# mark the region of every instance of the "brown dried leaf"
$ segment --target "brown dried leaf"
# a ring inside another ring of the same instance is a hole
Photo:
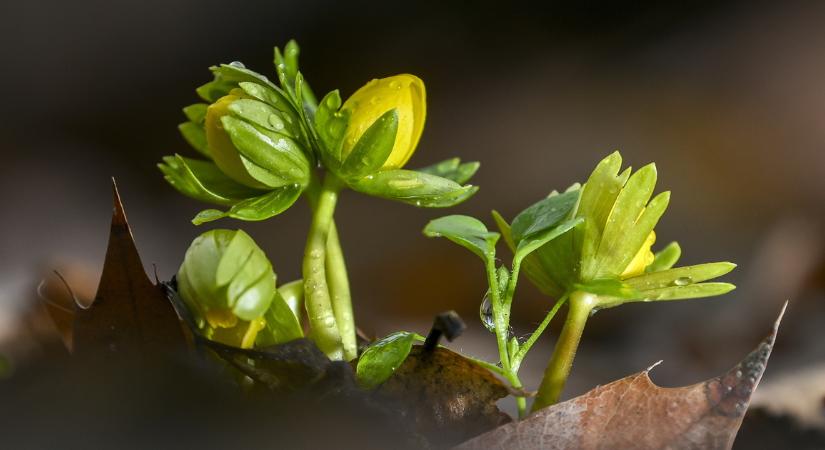
[[[612,449],[623,448],[646,449],[730,449],[741,424],[752,394],[763,374],[774,342],[784,307],[769,336],[739,364],[723,375],[695,385],[678,388],[663,388],[655,385],[648,376],[649,369],[597,388],[581,396],[542,410],[522,421],[505,425],[456,447],[461,450],[480,449]]]
[[[82,356],[86,355],[106,359],[122,355],[132,358],[152,358],[182,349],[185,341],[181,326],[174,310],[159,286],[152,283],[146,274],[131,233],[116,185],[113,180],[114,207],[108,246],[103,271],[94,301],[89,307],[76,304],[73,330],[73,353]]]
[[[441,445],[453,445],[510,421],[509,417],[497,408],[496,401],[510,394],[508,388],[487,370],[458,354],[442,347],[429,351],[420,346],[414,346],[406,360],[386,382],[376,389],[376,397],[396,405],[407,418],[414,422],[416,431]]]

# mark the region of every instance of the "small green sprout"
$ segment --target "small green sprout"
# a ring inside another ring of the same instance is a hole
[[[228,230],[218,229],[206,232],[196,238],[190,246],[177,275],[178,287],[181,296],[195,317],[201,331],[206,337],[222,343],[244,348],[273,345],[304,337],[298,317],[276,287],[276,276],[270,263],[265,254],[243,230]]]
[[[532,408],[536,410],[554,403],[558,400],[567,378],[587,319],[596,311],[630,302],[672,300],[716,296],[734,289],[732,284],[707,281],[730,272],[736,265],[724,262],[673,268],[681,254],[681,249],[675,241],[654,255],[651,250],[656,238],[654,228],[669,203],[670,193],[665,192],[652,197],[657,177],[655,165],[651,164],[631,174],[631,168],[621,172],[621,155],[615,152],[600,162],[584,185],[575,184],[562,193],[554,192],[517,215],[510,225],[495,210],[492,215],[502,234],[491,232],[479,220],[465,216],[448,216],[431,221],[423,231],[430,237],[442,236],[469,249],[484,261],[489,285],[488,294],[482,303],[480,316],[486,327],[496,335],[500,358],[501,374],[517,388],[522,387],[517,374],[524,357],[563,304],[568,303],[568,314]],[[510,311],[521,268],[527,276],[544,294],[556,299],[554,305],[533,333],[523,343],[510,335]],[[501,236],[514,253],[511,269],[496,265],[496,244]],[[526,415],[526,399],[517,398],[520,416]]]

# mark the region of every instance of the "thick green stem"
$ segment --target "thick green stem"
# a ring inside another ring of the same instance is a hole
[[[357,357],[357,347],[356,332],[351,299],[349,280],[343,253],[338,236],[337,228],[332,221],[329,231],[326,248],[327,252],[326,259],[327,280],[331,297],[331,301],[343,347],[344,360],[351,361]]]
[[[337,199],[337,193],[340,188],[338,180],[330,174],[325,180],[319,193],[305,250],[303,264],[303,274],[305,294],[305,304],[312,329],[311,336],[321,350],[334,360],[341,360],[344,356],[342,341],[332,304],[327,278],[325,264],[327,251],[327,243]]]
[[[532,411],[536,411],[557,402],[561,394],[571,369],[574,358],[587,320],[598,299],[595,295],[577,290],[570,295],[568,315],[549,363],[545,371],[543,379],[532,407]]]

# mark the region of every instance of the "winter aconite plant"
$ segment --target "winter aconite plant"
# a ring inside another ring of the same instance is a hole
[[[662,301],[714,296],[728,292],[735,287],[727,283],[703,282],[729,273],[736,265],[724,262],[673,268],[682,253],[675,241],[656,254],[650,250],[656,239],[654,228],[671,200],[669,191],[652,197],[657,177],[656,167],[652,163],[633,173],[630,168],[620,172],[622,158],[617,151],[601,161],[583,185],[575,184],[560,194],[556,191],[518,214],[509,225],[495,210],[493,215],[501,233],[488,231],[482,222],[467,216],[447,216],[430,222],[423,232],[429,236],[443,236],[471,250],[483,260],[489,285],[488,294],[481,306],[481,319],[496,336],[500,358],[500,373],[516,387],[522,387],[517,375],[521,362],[562,305],[568,303],[567,317],[532,408],[536,410],[554,403],[558,400],[571,368],[574,356],[588,318],[598,310],[632,302]],[[510,334],[510,312],[521,268],[529,279],[547,296],[554,299],[554,304],[536,330],[523,343]],[[496,267],[496,243],[502,236],[514,255],[510,270],[503,266]],[[525,414],[527,402],[522,397],[518,401],[520,413]]]
[[[357,355],[355,327],[346,268],[333,216],[340,191],[345,188],[422,207],[449,207],[468,199],[478,188],[465,184],[478,168],[478,163],[461,164],[457,158],[420,170],[402,169],[415,151],[425,123],[426,97],[423,81],[412,75],[398,75],[369,82],[343,103],[337,89],[318,101],[298,68],[298,45],[292,40],[281,53],[276,47],[274,54],[277,84],[237,62],[211,67],[215,79],[195,90],[204,101],[183,108],[188,121],[178,127],[185,138],[201,155],[200,160],[177,155],[165,157],[159,166],[169,184],[187,196],[226,208],[204,210],[192,220],[196,225],[228,217],[248,221],[266,220],[285,211],[303,194],[314,209],[303,261],[303,300],[309,320],[311,339],[332,359],[353,360]],[[247,345],[260,341],[255,331],[268,330],[264,342],[279,343],[298,334],[293,325],[301,316],[287,317],[291,313],[278,298],[271,266],[252,240],[242,232],[220,231],[206,234],[194,242],[181,269],[182,295],[199,318],[205,334]],[[287,324],[291,331],[281,333],[273,331],[278,324]]]
[[[282,53],[275,48],[276,83],[236,62],[211,68],[215,79],[196,90],[204,101],[184,108],[188,121],[179,127],[184,137],[202,155],[198,160],[178,155],[165,157],[159,166],[167,181],[183,194],[223,208],[202,210],[193,220],[196,225],[228,217],[248,221],[266,220],[285,211],[302,195],[313,209],[302,265],[303,279],[277,287],[275,270],[262,250],[244,230],[211,230],[194,239],[176,276],[178,291],[197,333],[212,341],[240,349],[263,348],[308,336],[331,359],[353,361],[360,387],[375,389],[391,378],[423,336],[410,332],[396,332],[371,344],[359,354],[346,268],[334,217],[339,192],[344,188],[421,207],[450,207],[470,198],[478,189],[466,184],[480,165],[452,159],[418,170],[403,169],[416,149],[424,127],[426,108],[425,84],[414,75],[402,74],[369,82],[343,101],[336,89],[318,101],[297,66],[298,46],[291,41]],[[729,283],[706,282],[732,271],[734,264],[723,262],[674,268],[682,251],[675,241],[654,254],[655,228],[671,200],[669,191],[653,195],[658,175],[654,163],[635,171],[621,170],[622,158],[617,151],[600,162],[584,184],[574,184],[561,193],[554,191],[516,216],[510,224],[494,210],[497,233],[472,216],[452,215],[433,220],[423,229],[426,236],[447,238],[473,252],[483,261],[488,288],[480,307],[480,320],[495,335],[499,362],[473,361],[509,382],[516,395],[520,417],[527,414],[526,388],[517,375],[524,359],[560,309],[567,304],[567,315],[531,409],[536,410],[558,401],[587,321],[598,310],[633,302],[661,301],[716,296],[734,289]],[[548,313],[527,339],[520,339],[511,332],[511,310],[521,272],[548,297]],[[502,238],[513,254],[511,266],[500,265],[496,246]],[[432,352],[438,342],[430,335],[424,348]],[[461,358],[463,362],[499,383],[498,379]]]

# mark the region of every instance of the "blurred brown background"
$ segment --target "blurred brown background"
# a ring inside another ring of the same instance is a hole
[[[740,267],[726,278],[740,287],[726,297],[667,304],[633,305],[601,312],[591,320],[567,396],[665,360],[652,377],[665,386],[692,383],[724,371],[754,346],[787,298],[792,303],[765,383],[825,360],[825,296],[823,292],[823,222],[825,218],[825,4],[818,2],[694,2],[676,7],[669,2],[543,2],[542,7],[520,2],[427,2],[399,4],[358,2],[168,1],[118,2],[87,0],[4,2],[0,7],[0,85],[5,86],[0,114],[0,190],[4,199],[0,224],[0,340],[12,354],[16,325],[40,278],[51,269],[74,270],[93,282],[103,261],[111,205],[109,176],[117,177],[137,242],[149,271],[154,263],[162,278],[172,277],[190,241],[207,227],[196,228],[188,222],[204,206],[179,195],[165,183],[155,165],[162,155],[191,152],[177,132],[182,107],[197,100],[193,88],[210,79],[208,65],[236,60],[270,75],[272,47],[295,37],[302,46],[302,70],[319,94],[338,87],[346,96],[371,78],[402,72],[420,74],[428,87],[428,125],[411,166],[422,166],[453,156],[483,162],[474,183],[482,186],[478,196],[448,213],[472,214],[492,225],[488,212],[495,207],[508,218],[552,190],[583,180],[598,160],[617,148],[634,168],[656,160],[662,189],[674,191],[670,209],[658,227],[659,246],[677,238],[683,247],[683,264],[730,259]],[[477,356],[495,357],[495,342],[477,322],[477,309],[486,288],[481,265],[471,254],[443,241],[427,240],[419,232],[425,223],[446,211],[424,210],[346,192],[336,214],[350,268],[359,323],[369,334],[381,335],[400,328],[426,333],[434,313],[451,308],[461,312],[471,329],[453,346]],[[220,222],[215,227],[245,227],[267,251],[282,281],[298,278],[308,216],[306,205],[265,223]],[[517,333],[528,333],[552,304],[525,281],[520,285],[514,319]],[[523,372],[526,385],[535,387],[551,348],[551,335],[535,348]],[[502,245],[501,258],[509,263],[509,254]]]

